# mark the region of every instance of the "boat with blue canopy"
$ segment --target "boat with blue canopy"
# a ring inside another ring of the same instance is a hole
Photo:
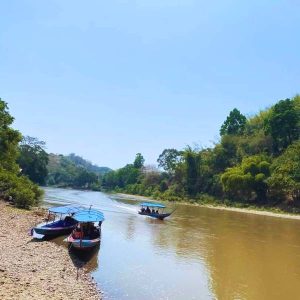
[[[76,226],[78,222],[73,217],[73,215],[83,209],[82,207],[69,205],[68,206],[64,206],[52,207],[48,209],[48,216],[46,222],[42,223],[31,229],[31,235],[35,238],[53,237],[70,233]]]
[[[172,213],[173,212],[165,213],[164,211],[166,207],[165,205],[158,203],[146,202],[142,202],[144,203],[140,203],[141,209],[137,212],[141,215],[145,215],[154,218],[162,220],[167,217],[169,217]]]
[[[101,225],[104,220],[104,216],[102,212],[98,210],[93,209],[89,208],[91,209],[81,211],[75,214],[73,217],[78,223],[76,227],[72,232],[65,240],[66,242],[70,243],[71,247],[80,250],[88,250],[100,244],[101,232]]]

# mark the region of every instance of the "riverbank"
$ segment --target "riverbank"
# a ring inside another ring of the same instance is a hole
[[[36,224],[41,222],[45,215],[45,211],[41,210],[35,210],[29,211],[17,209],[0,200],[0,226],[1,230],[0,239],[0,299],[62,299],[101,299],[101,295],[91,277],[84,269],[80,269],[78,280],[77,279],[77,266],[81,263],[71,258],[66,247],[60,246],[50,241],[34,241],[29,234],[30,228]]]
[[[173,205],[178,203],[185,205],[193,205],[219,210],[223,210],[236,212],[243,213],[254,214],[264,216],[300,220],[300,214],[287,212],[276,207],[264,208],[266,207],[255,207],[251,206],[247,207],[235,207],[233,202],[231,206],[227,206],[223,203],[217,202],[203,203],[194,201],[176,201],[156,200],[150,197],[120,193],[115,193],[119,197],[128,200],[133,199],[137,201],[158,201],[168,203]],[[241,203],[236,203],[237,206],[241,205]]]

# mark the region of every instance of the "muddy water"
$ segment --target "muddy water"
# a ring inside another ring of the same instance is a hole
[[[164,222],[137,215],[138,205],[137,201],[120,198],[102,193],[47,188],[45,199],[46,203],[59,204],[76,203],[102,209],[106,218],[102,228],[102,239],[100,248],[95,250],[86,262],[86,266],[90,271],[104,293],[105,299],[248,299],[254,300],[269,299],[300,299],[300,221],[269,217],[184,205],[180,205],[174,214]]]

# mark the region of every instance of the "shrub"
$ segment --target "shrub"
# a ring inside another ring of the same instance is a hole
[[[27,177],[23,176],[18,176],[12,173],[2,169],[0,169],[0,194],[6,199],[11,199],[14,204],[18,207],[27,209],[33,206],[38,204],[44,192],[35,184],[30,181]]]

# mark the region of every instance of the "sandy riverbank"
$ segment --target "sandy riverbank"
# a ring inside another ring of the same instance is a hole
[[[76,264],[70,257],[67,248],[58,245],[50,241],[37,242],[32,240],[28,233],[30,228],[34,225],[41,222],[43,217],[43,213],[35,211],[27,211],[14,208],[1,201],[0,202],[0,226],[1,230],[0,237],[0,299],[64,299],[100,299],[101,295],[89,274],[85,273],[84,270],[80,270],[80,275],[78,281]]]
[[[169,203],[172,205],[176,204],[185,205],[190,205],[204,207],[212,209],[223,210],[241,213],[253,214],[258,215],[271,217],[275,217],[300,220],[300,215],[292,214],[287,213],[283,212],[278,213],[265,210],[259,210],[248,208],[240,208],[232,207],[221,205],[216,204],[216,205],[205,204],[195,203],[180,202],[176,202],[160,201],[162,202]],[[113,195],[115,195],[121,198],[128,200],[133,199],[131,200],[142,201],[157,201],[153,199],[152,198],[143,196],[126,194],[122,193],[117,193]]]
[[[222,210],[232,211],[235,212],[253,214],[260,215],[264,216],[275,217],[300,220],[300,215],[284,213],[285,212],[279,213],[277,213],[264,210],[258,210],[247,208],[239,208],[223,206],[203,205],[199,205],[201,206],[213,209]]]

